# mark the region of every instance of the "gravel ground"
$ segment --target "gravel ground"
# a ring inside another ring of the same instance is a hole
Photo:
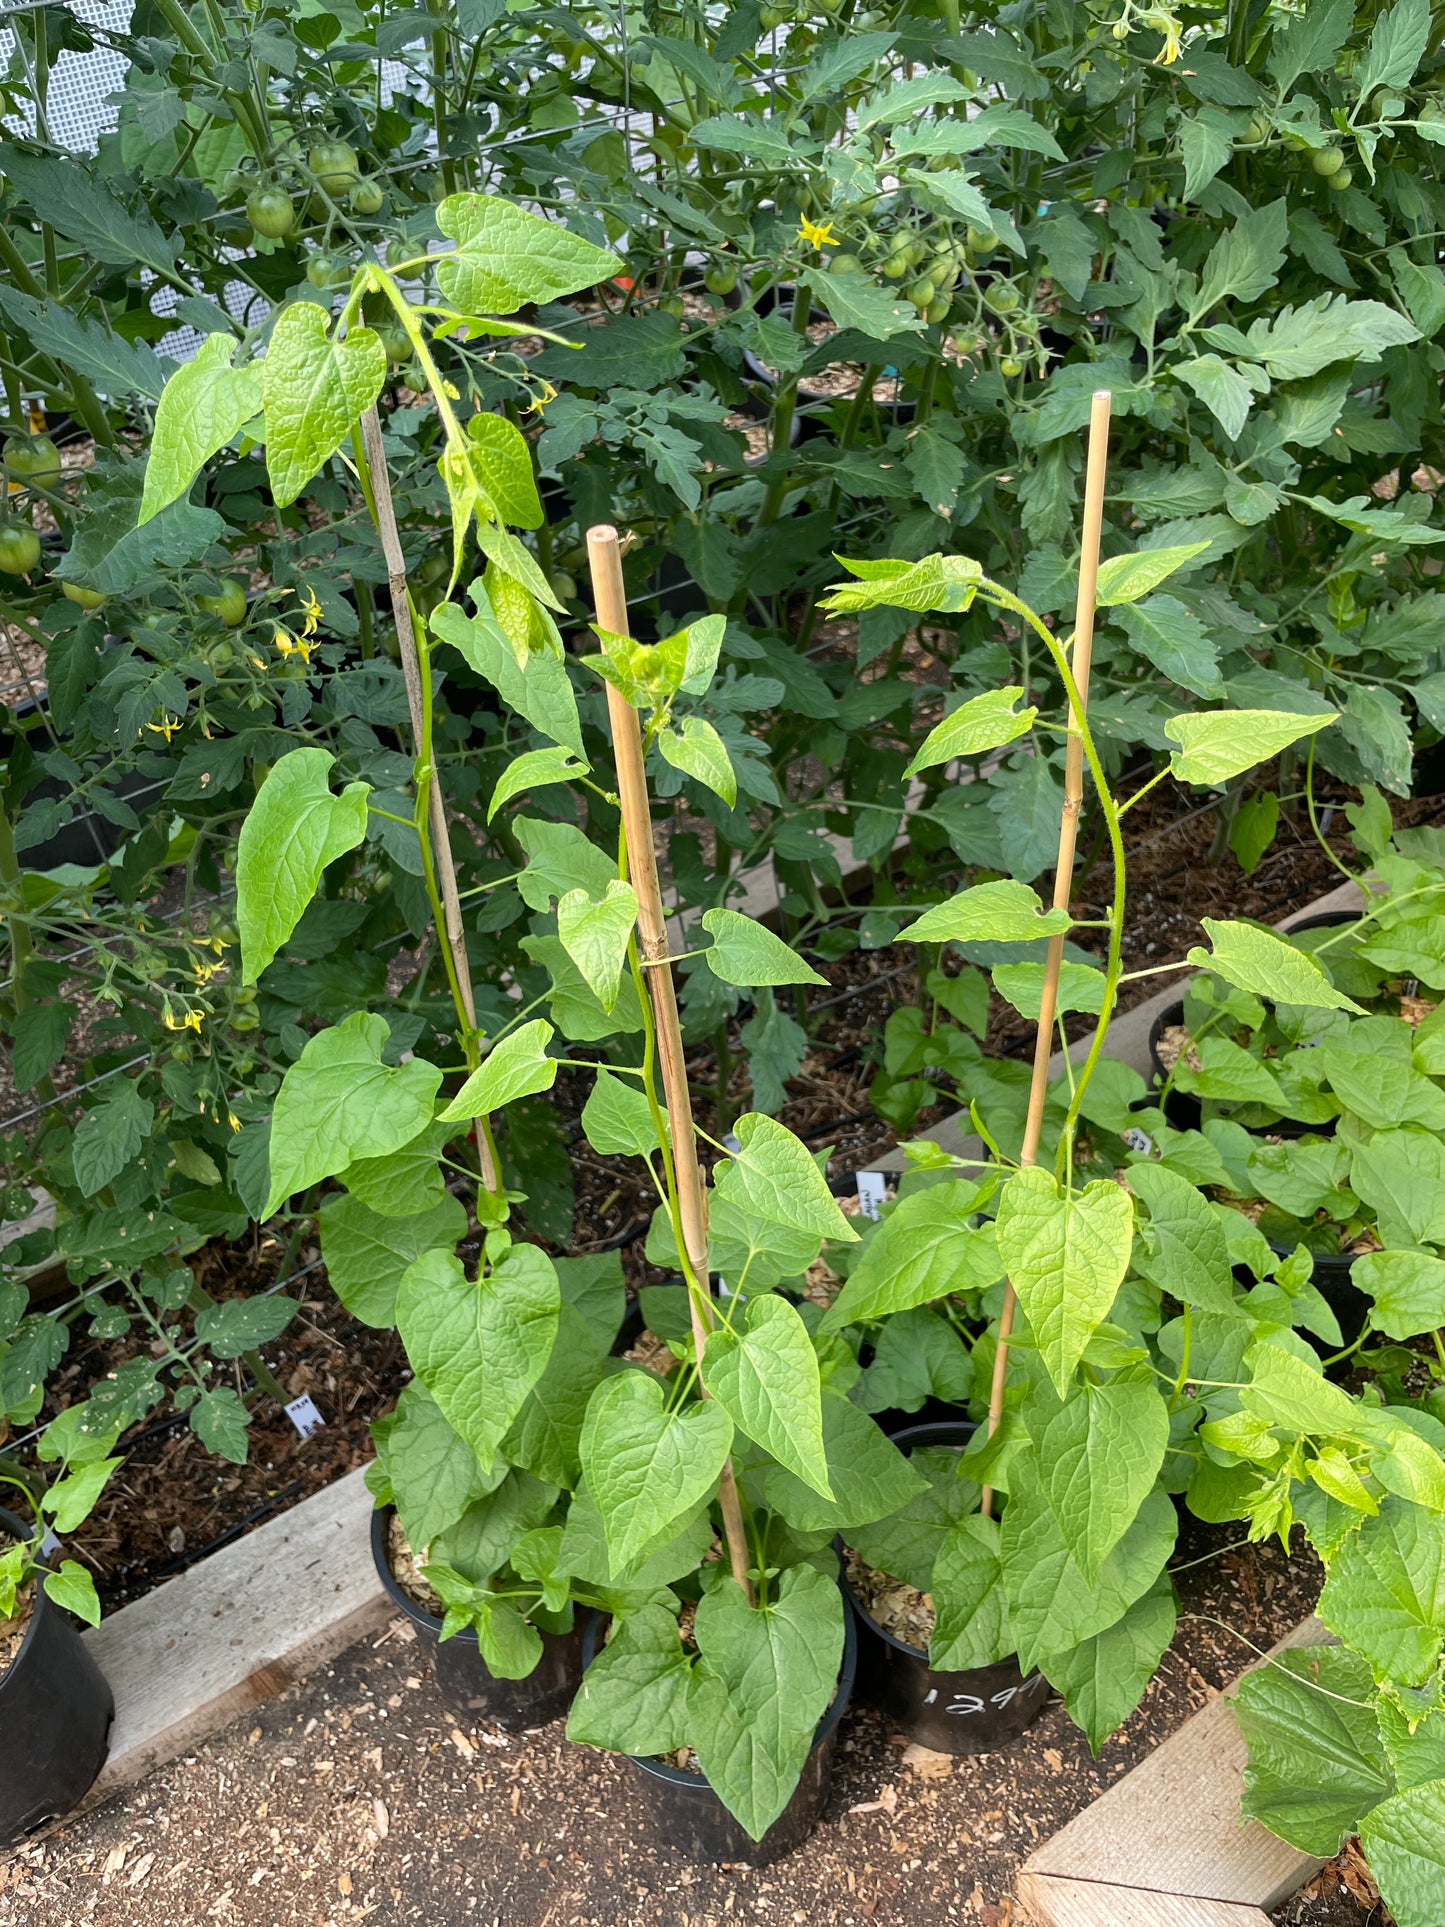
[[[1179,1574],[1187,1617],[1141,1707],[1096,1761],[1057,1703],[1011,1748],[957,1760],[910,1747],[864,1708],[846,1716],[831,1799],[822,1826],[802,1850],[768,1870],[690,1864],[684,1843],[651,1836],[634,1767],[567,1743],[560,1722],[529,1735],[509,1735],[453,1717],[435,1691],[428,1655],[403,1622],[236,1722],[192,1753],[0,1860],[0,1927],[347,1927],[366,1918],[388,1927],[728,1927],[739,1921],[829,1927],[1019,1927],[1012,1891],[1019,1861],[1216,1693],[1249,1655],[1220,1617],[1257,1645],[1269,1644],[1308,1611],[1318,1579],[1311,1562],[1271,1546],[1225,1551]],[[1213,1543],[1192,1530],[1180,1542],[1181,1561]]]

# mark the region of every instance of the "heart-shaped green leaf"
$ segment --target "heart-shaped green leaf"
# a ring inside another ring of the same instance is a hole
[[[615,1577],[710,1491],[721,1471],[733,1441],[733,1420],[715,1401],[701,1401],[669,1413],[664,1408],[663,1386],[650,1372],[627,1371],[603,1381],[589,1401],[581,1439],[581,1461],[591,1495],[603,1522],[612,1572]]]

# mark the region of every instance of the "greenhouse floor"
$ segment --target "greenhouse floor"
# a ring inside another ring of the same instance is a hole
[[[428,1658],[403,1621],[233,1723],[186,1756],[36,1839],[0,1864],[0,1923],[10,1927],[210,1927],[346,1927],[365,1919],[402,1927],[722,1927],[736,1919],[837,1927],[1008,1927],[1019,1918],[1011,1894],[1020,1861],[1220,1689],[1250,1655],[1221,1619],[1257,1646],[1269,1645],[1309,1611],[1318,1579],[1313,1562],[1266,1547],[1225,1550],[1180,1575],[1187,1616],[1141,1707],[1096,1761],[1057,1704],[1012,1748],[966,1759],[919,1753],[863,1709],[846,1719],[832,1799],[823,1825],[803,1850],[767,1870],[690,1864],[678,1845],[650,1839],[635,1773],[627,1764],[568,1744],[560,1722],[532,1734],[508,1735],[452,1717],[433,1686]],[[1179,1548],[1181,1562],[1210,1549],[1205,1539]]]

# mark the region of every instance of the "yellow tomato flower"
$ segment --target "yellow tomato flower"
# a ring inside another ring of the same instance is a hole
[[[165,739],[169,742],[174,733],[182,727],[183,719],[179,718],[172,718],[163,712],[162,720],[158,723],[150,723],[146,725],[147,729],[164,735]]]
[[[826,245],[834,241],[832,222],[819,226],[804,216],[797,231],[800,238],[819,251]]]
[[[168,1006],[163,1014],[163,1022],[168,1030],[178,1032],[190,1028],[200,1034],[203,1020],[203,1012],[198,1009],[188,1009],[178,1019]]]
[[[535,412],[540,413],[556,398],[558,391],[549,381],[542,379],[542,393],[533,395],[524,412]]]

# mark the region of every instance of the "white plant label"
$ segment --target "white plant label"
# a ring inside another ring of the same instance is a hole
[[[325,1420],[309,1394],[302,1394],[286,1404],[284,1408],[299,1435],[304,1441],[325,1425]]]
[[[887,1179],[884,1173],[872,1171],[860,1171],[857,1175],[857,1192],[861,1214],[875,1221],[881,1216],[881,1207],[887,1198]]]

